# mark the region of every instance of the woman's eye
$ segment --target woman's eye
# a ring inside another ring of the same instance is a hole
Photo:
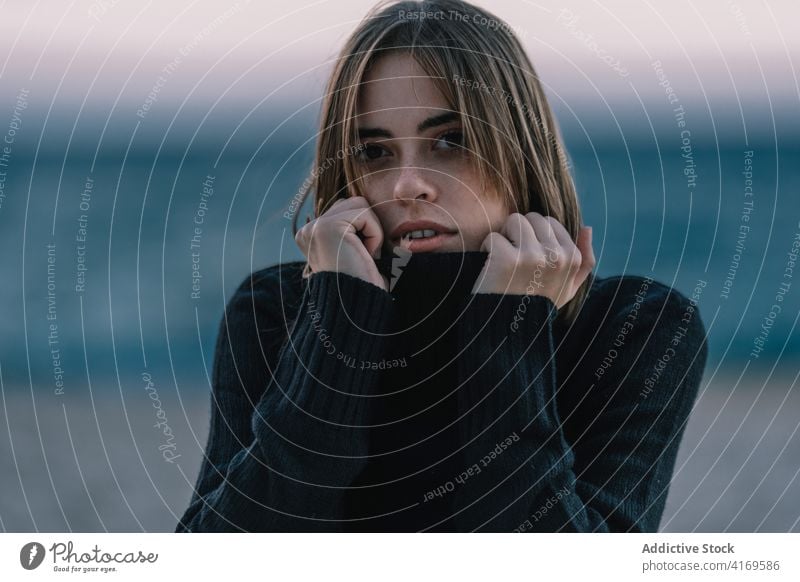
[[[359,156],[362,161],[373,161],[378,159],[382,157],[383,153],[385,152],[384,148],[374,144],[365,144],[361,149]]]
[[[463,132],[459,131],[450,131],[441,135],[436,141],[436,146],[445,149],[450,149],[463,148],[464,146]]]

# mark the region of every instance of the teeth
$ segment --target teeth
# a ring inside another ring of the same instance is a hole
[[[403,238],[409,238],[413,239],[422,238],[427,238],[435,236],[437,232],[431,229],[426,229],[424,230],[416,230],[408,232]]]

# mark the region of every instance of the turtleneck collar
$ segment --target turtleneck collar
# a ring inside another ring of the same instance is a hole
[[[488,251],[468,251],[466,252],[430,252],[412,253],[406,257],[386,256],[374,260],[379,271],[389,277],[392,286],[391,293],[396,299],[402,297],[410,291],[417,292],[417,285],[425,284],[429,294],[438,291],[460,293],[468,286],[467,292],[471,291],[472,287],[488,256]]]
[[[405,324],[410,325],[427,318],[451,317],[454,311],[462,307],[468,298],[488,256],[488,251],[468,251],[466,252],[434,252],[412,253],[407,257],[385,256],[375,260],[378,270],[389,279],[392,296],[399,314],[405,314]]]

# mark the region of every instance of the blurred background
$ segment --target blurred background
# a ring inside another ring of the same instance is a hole
[[[171,531],[187,506],[206,443],[214,340],[227,297],[249,272],[277,263],[301,259],[285,214],[311,166],[323,86],[340,44],[374,3],[370,1],[172,2],[13,0],[0,5],[0,293],[0,527],[4,531]],[[690,295],[701,282],[700,311],[708,332],[710,355],[699,397],[682,445],[662,525],[664,531],[800,531],[800,398],[798,384],[800,269],[795,262],[800,236],[800,116],[798,6],[790,0],[767,2],[506,1],[476,2],[508,21],[527,48],[548,93],[566,141],[586,224],[593,225],[598,274],[649,275]],[[782,294],[780,314],[770,308]]]

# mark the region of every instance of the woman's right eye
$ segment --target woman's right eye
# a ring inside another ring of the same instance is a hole
[[[359,159],[362,161],[373,161],[381,158],[383,154],[386,150],[382,147],[375,144],[364,144],[359,153]]]

